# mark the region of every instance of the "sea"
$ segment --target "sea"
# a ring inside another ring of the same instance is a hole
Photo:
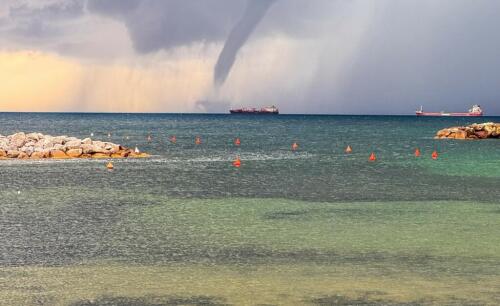
[[[207,114],[0,113],[0,134],[9,135],[19,131],[72,136],[114,142],[152,154],[150,158],[114,160],[114,171],[106,170],[107,160],[86,159],[68,160],[0,160],[0,305],[329,305],[500,305],[500,139],[466,141],[433,139],[436,131],[445,127],[491,121],[500,122],[500,117],[464,118],[455,117],[287,115],[270,116]],[[239,168],[231,164],[238,156],[242,162]],[[413,155],[417,147],[421,153],[420,158]],[[175,144],[168,140],[174,134],[177,139]],[[438,153],[438,159],[430,158],[433,151]],[[347,146],[352,147],[352,153],[344,153]],[[195,144],[195,137],[200,137],[202,144]],[[297,150],[290,149],[293,143],[299,144]],[[238,146],[233,143],[237,137],[242,143]],[[376,161],[368,161],[372,152]]]

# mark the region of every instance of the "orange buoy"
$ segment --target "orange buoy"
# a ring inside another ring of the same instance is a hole
[[[176,136],[174,135],[172,136],[171,136],[169,140],[170,140],[171,143],[175,144],[176,142]]]
[[[195,143],[196,145],[200,145],[201,143],[201,139],[198,135],[195,139]]]
[[[239,168],[241,165],[241,161],[239,157],[237,157],[236,160],[234,160],[232,164],[233,164],[234,167]]]
[[[345,150],[345,153],[351,153],[352,151],[352,147],[351,149],[350,145],[348,145]]]
[[[433,151],[432,156],[431,154],[432,159],[436,160],[438,158],[438,154],[437,151]]]
[[[372,152],[369,157],[369,161],[376,161],[376,157],[374,153]]]
[[[114,168],[113,164],[110,162],[108,162],[108,165],[107,163],[106,167],[108,170],[113,170]]]
[[[295,142],[294,142],[291,147],[292,151],[296,151],[298,149],[299,145]]]
[[[234,144],[237,146],[239,146],[241,143],[240,139],[238,138],[237,137],[234,141]]]
[[[416,158],[417,157],[420,157],[421,153],[419,149],[417,147],[414,154]]]

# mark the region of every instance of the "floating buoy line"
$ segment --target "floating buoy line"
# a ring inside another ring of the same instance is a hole
[[[235,168],[239,168],[243,165],[239,155],[232,161],[232,164]],[[368,158],[368,162],[373,162],[377,161],[377,157],[375,152],[371,152]],[[295,152],[299,149],[299,145],[297,142],[293,142],[291,146],[291,151]],[[177,138],[174,134],[168,138],[169,142],[173,144],[177,144]],[[194,141],[195,145],[202,145],[202,140],[201,136],[196,136]],[[241,139],[237,136],[233,141],[234,145],[238,147],[241,145]],[[432,160],[437,160],[439,156],[437,150],[434,150],[431,155]],[[352,146],[347,145],[344,150],[345,153],[349,154],[353,152]],[[421,152],[419,148],[415,148],[413,155],[416,157],[421,157]],[[105,165],[108,170],[114,170],[114,164],[110,162]],[[152,135],[147,135],[147,141],[151,142],[153,139]],[[136,146],[134,151],[137,155],[141,152],[137,146]],[[108,139],[113,135],[108,132]],[[94,136],[93,132],[89,135]],[[127,141],[130,137],[126,136]]]

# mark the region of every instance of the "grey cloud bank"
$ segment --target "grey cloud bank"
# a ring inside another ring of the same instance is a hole
[[[500,41],[496,32],[500,25],[497,14],[500,10],[500,2],[492,0],[467,1],[463,0],[417,0],[341,1],[277,0],[272,7],[257,14],[257,22],[239,43],[244,48],[258,41],[271,41],[275,39],[287,39],[305,47],[297,51],[296,59],[280,77],[294,75],[304,80],[294,92],[285,92],[279,88],[281,80],[267,84],[271,89],[265,100],[254,103],[277,103],[284,112],[410,114],[422,104],[429,110],[463,111],[475,103],[480,103],[488,114],[500,115],[500,96],[498,88],[500,81]],[[124,24],[138,56],[195,43],[224,43],[244,15],[247,1],[239,0],[195,1],[112,0],[62,1],[10,1],[7,15],[0,18],[0,34],[5,45],[23,45],[37,48],[59,39],[61,44],[79,39],[66,30],[68,24],[93,15],[108,17]],[[255,53],[251,51],[229,54],[228,59],[235,59],[235,69],[241,58],[262,56],[257,48]],[[245,83],[255,91],[263,91],[254,78],[259,76],[254,74]],[[96,37],[100,34],[97,28],[89,28]],[[232,64],[226,66],[220,71],[228,71]],[[233,85],[230,74],[227,86]],[[290,50],[276,50],[276,52],[290,52]]]

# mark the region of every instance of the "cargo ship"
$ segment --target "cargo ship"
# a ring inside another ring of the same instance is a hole
[[[246,108],[230,109],[230,114],[268,114],[275,115],[279,114],[279,112],[278,108],[273,105],[274,106],[267,107],[263,107],[259,109],[257,108]]]
[[[444,112],[425,112],[424,113],[422,105],[418,111],[417,109],[416,114],[418,116],[483,116],[483,112],[480,106],[481,105],[473,105],[471,109],[467,112],[450,113]]]

